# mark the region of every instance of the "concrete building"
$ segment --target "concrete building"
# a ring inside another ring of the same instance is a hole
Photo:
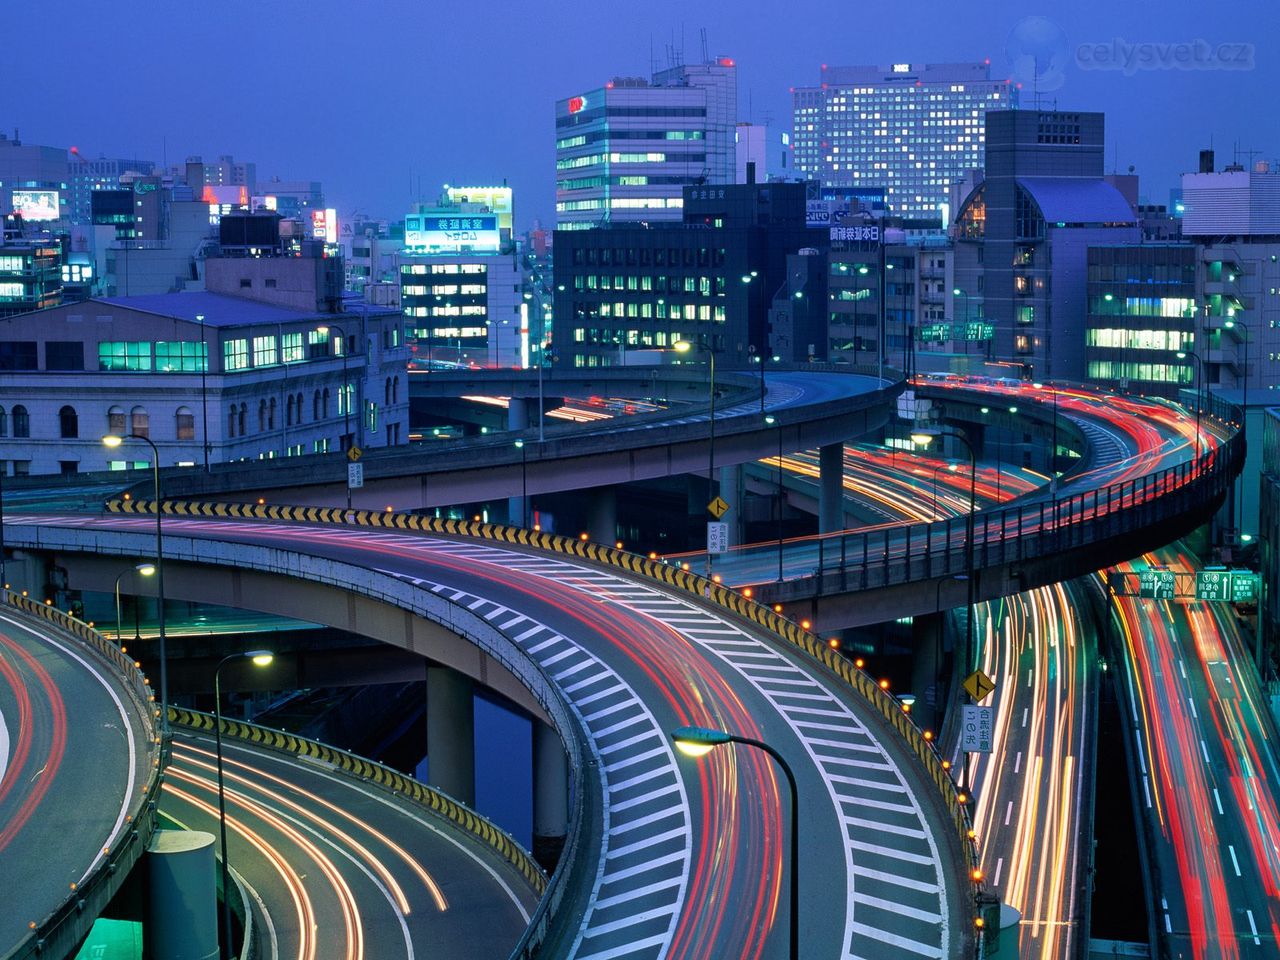
[[[794,173],[790,161],[790,134],[775,129],[766,123],[739,122],[735,128],[735,183],[760,182],[790,177]],[[748,172],[748,164],[753,165],[753,170]]]
[[[1119,189],[1103,177],[1104,121],[1101,113],[1011,110],[987,114],[984,179],[961,205],[952,232],[956,245],[955,279],[967,321],[991,323],[993,329],[992,358],[1021,366],[1024,375],[1045,379],[1082,379],[1086,374],[1085,342],[1088,247],[1137,242],[1141,238],[1136,213]]]
[[[46,308],[60,303],[62,298],[62,276],[63,256],[60,244],[54,240],[7,240],[0,242],[0,318]],[[1,359],[0,369],[5,369]]]
[[[10,474],[72,473],[150,465],[149,448],[138,442],[109,451],[100,441],[106,433],[146,435],[158,445],[162,466],[204,464],[234,460],[261,459],[336,451],[354,444],[374,447],[408,442],[407,353],[398,312],[347,306],[330,295],[325,265],[302,258],[277,257],[210,261],[209,291],[94,299],[0,319],[0,465]]]
[[[555,107],[557,228],[581,229],[608,222],[677,222],[681,219],[682,191],[684,186],[735,182],[737,101],[736,64],[727,57],[701,63],[674,66],[645,78],[617,78],[601,87],[559,100]]]
[[[797,175],[834,187],[884,187],[891,214],[905,219],[928,222],[940,230],[945,219],[949,185],[982,164],[986,117],[989,111],[1003,111],[1016,106],[1017,90],[1009,80],[992,79],[988,63],[915,64],[899,63],[888,66],[822,66],[819,85],[793,89],[792,146]]]
[[[756,184],[685,188],[682,200],[683,224],[616,224],[590,231],[558,230],[555,235],[553,341],[560,363],[579,368],[627,364],[634,355],[653,363],[673,358],[662,352],[678,341],[704,341],[723,354],[718,362],[729,366],[746,367],[754,356],[772,355],[768,313],[778,298],[806,292],[792,288],[787,256],[812,248],[824,255],[829,242],[827,231],[806,227],[806,203],[814,185],[802,183]],[[790,350],[806,353],[810,341],[799,344],[794,335]],[[825,342],[816,347],[825,360]]]

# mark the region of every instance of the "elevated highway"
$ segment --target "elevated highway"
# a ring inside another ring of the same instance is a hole
[[[327,525],[172,517],[166,521],[167,589],[174,594],[276,612],[293,590],[332,586],[332,603],[313,603],[308,617],[416,649],[428,657],[451,656],[483,682],[527,689],[524,698],[558,729],[570,755],[576,801],[564,856],[520,951],[576,957],[771,957],[785,940],[785,802],[775,768],[753,752],[716,751],[697,765],[675,762],[667,732],[688,723],[726,727],[767,740],[787,756],[799,779],[802,820],[801,928],[807,956],[950,957],[968,953],[973,906],[967,821],[942,761],[887,694],[817,638],[718,585],[633,556],[562,538],[391,514],[341,511],[348,523]],[[152,521],[145,517],[28,516],[5,523],[10,544],[56,558],[73,582],[90,588],[104,576],[103,557],[143,555],[152,549]],[[468,663],[459,647],[450,655],[445,634],[472,645]],[[460,532],[480,535],[490,542],[455,537]]]
[[[158,782],[159,753],[149,691],[133,662],[82,624],[10,591],[4,591],[0,615],[0,883],[5,905],[0,922],[0,955],[8,959],[70,956],[147,845],[154,821],[150,808]]]

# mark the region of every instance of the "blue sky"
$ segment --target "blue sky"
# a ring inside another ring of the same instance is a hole
[[[991,59],[995,74],[1014,71],[1006,50],[1037,43],[1055,55],[1043,102],[1108,113],[1108,166],[1135,166],[1152,201],[1165,200],[1179,173],[1194,167],[1197,150],[1213,141],[1221,163],[1231,158],[1234,143],[1264,159],[1280,157],[1273,94],[1280,86],[1280,8],[1273,0],[1246,0],[1226,8],[1179,0],[1074,0],[1069,4],[919,0],[911,4],[820,0],[788,5],[752,0],[706,0],[695,5],[667,0],[622,5],[544,0],[453,3],[442,0],[231,0],[196,7],[157,0],[47,0],[6,6],[5,96],[0,101],[0,129],[20,128],[24,141],[79,146],[86,156],[182,157],[226,153],[257,161],[260,177],[320,179],[338,210],[399,218],[421,188],[429,200],[443,183],[508,181],[516,190],[517,225],[553,219],[553,102],[621,75],[647,74],[651,47],[660,60],[673,40],[691,61],[701,55],[700,29],[706,27],[711,55],[731,55],[739,65],[741,110],[789,127],[789,87],[815,82],[820,64]],[[1232,62],[1212,69],[1187,69],[1169,45],[1130,49],[1127,44],[1171,44],[1198,40]],[[1097,44],[1119,57],[1130,51],[1132,69],[1097,69]],[[1048,20],[1030,32],[1023,22],[1034,16]]]

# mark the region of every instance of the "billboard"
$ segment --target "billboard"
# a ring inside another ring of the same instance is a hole
[[[338,243],[339,228],[336,210],[331,208],[313,210],[311,214],[312,222],[312,235],[314,239],[322,240],[328,243]]]
[[[12,203],[13,211],[22,215],[25,220],[35,221],[59,220],[60,214],[58,191],[54,190],[13,190],[12,195]]]
[[[450,203],[473,203],[482,205],[488,208],[490,212],[497,216],[499,229],[511,230],[513,222],[513,189],[505,186],[498,187],[451,186],[445,189]]]
[[[463,251],[486,251],[497,252],[500,248],[500,234],[497,214],[477,214],[452,216],[411,214],[405,219],[405,247],[410,250],[432,252]]]

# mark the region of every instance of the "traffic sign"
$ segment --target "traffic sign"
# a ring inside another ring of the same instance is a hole
[[[1173,571],[1153,570],[1139,571],[1139,597],[1161,600],[1174,599],[1176,592],[1176,575]]]
[[[707,505],[707,510],[717,521],[721,519],[726,512],[730,509],[730,505],[721,497],[718,496]]]
[[[994,680],[980,670],[976,670],[963,681],[963,689],[977,702],[981,701],[994,691],[996,685]]]
[[[362,455],[362,450],[359,446],[353,445],[347,450],[347,458],[353,463],[358,462]]]
[[[1256,602],[1258,598],[1258,575],[1250,571],[1237,571],[1233,570],[1230,575],[1231,585],[1231,601],[1235,603],[1249,603]]]
[[[965,704],[962,709],[961,749],[965,752],[992,753],[993,747],[994,707]]]
[[[728,548],[728,524],[720,522],[707,522],[707,550],[709,554],[723,554]]]
[[[359,488],[363,487],[364,480],[363,471],[363,464],[357,462],[353,462],[348,464],[348,488]]]
[[[1227,601],[1231,599],[1232,589],[1232,573],[1222,568],[1198,570],[1196,580],[1196,599],[1204,601]]]

